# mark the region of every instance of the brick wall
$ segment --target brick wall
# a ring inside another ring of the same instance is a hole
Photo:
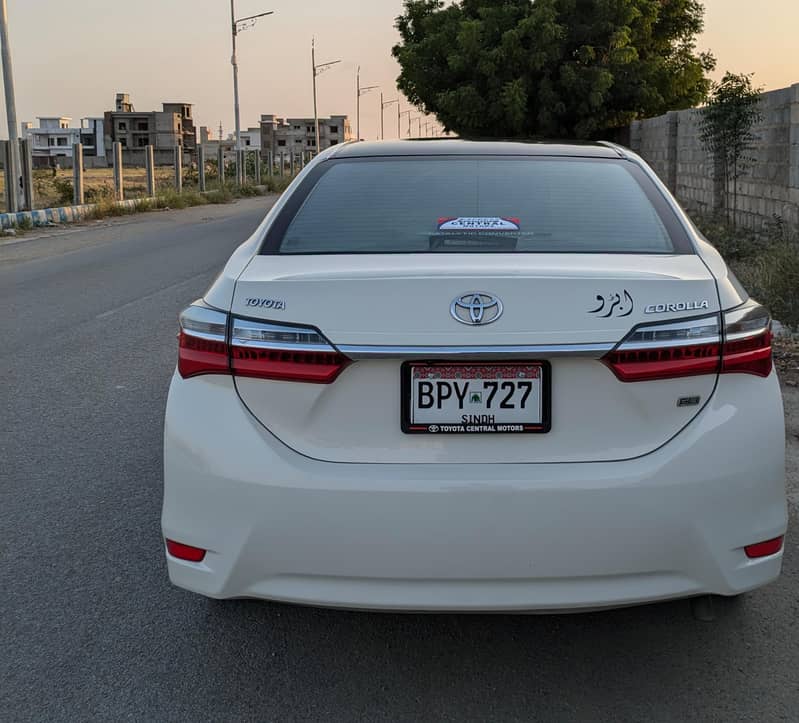
[[[763,93],[760,107],[763,118],[753,129],[756,139],[751,156],[755,160],[746,175],[739,180],[737,221],[743,227],[759,230],[776,215],[795,226],[799,226],[799,83],[791,87]],[[708,213],[719,210],[724,206],[723,180],[714,171],[714,163],[702,147],[699,130],[701,111],[690,109],[632,123],[630,130],[630,146],[646,160],[689,211]]]

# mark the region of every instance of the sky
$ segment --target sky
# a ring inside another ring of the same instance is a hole
[[[18,121],[34,121],[39,116],[70,115],[75,126],[81,117],[98,116],[112,108],[116,92],[128,92],[137,110],[159,109],[163,101],[193,102],[196,123],[216,130],[221,120],[226,137],[233,129],[233,99],[230,57],[230,5],[228,0],[81,0],[77,3],[60,0],[7,0]],[[261,113],[274,113],[281,116],[313,116],[310,50],[311,38],[316,36],[317,62],[342,61],[318,78],[319,115],[349,114],[355,128],[355,74],[360,64],[362,85],[380,85],[386,101],[398,97],[395,83],[399,70],[389,51],[398,39],[393,20],[402,10],[402,0],[236,0],[237,18],[271,10],[276,12],[239,35],[239,68],[242,127],[257,126]],[[799,27],[799,0],[706,0],[706,27],[698,48],[711,50],[718,59],[718,77],[726,70],[755,73],[755,83],[771,90],[799,82],[799,54],[796,49],[796,32]],[[379,125],[379,94],[379,90],[361,97],[361,136],[375,139]],[[386,108],[386,137],[396,137],[396,109]],[[4,100],[1,108],[0,135],[7,138]],[[403,97],[402,108],[410,107]]]

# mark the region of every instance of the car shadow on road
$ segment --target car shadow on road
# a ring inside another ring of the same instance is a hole
[[[313,718],[325,710],[347,719],[508,719],[533,716],[546,719],[647,718],[699,718],[710,687],[735,688],[734,679],[744,677],[745,659],[764,651],[751,650],[741,658],[747,628],[760,624],[747,599],[723,606],[713,624],[694,620],[687,600],[611,611],[565,615],[401,614],[352,612],[250,601],[205,601],[191,605],[196,615],[197,675],[206,676],[208,670],[226,670],[234,688],[216,692],[215,705],[225,701],[241,713],[251,710],[247,701],[281,700],[302,718]]]

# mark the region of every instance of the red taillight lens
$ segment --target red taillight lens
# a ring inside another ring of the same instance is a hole
[[[180,324],[178,362],[178,371],[183,378],[187,378],[204,374],[229,374],[229,362],[226,341],[228,317],[226,313],[202,305],[191,305],[180,314]]]
[[[773,367],[772,346],[771,346],[773,335],[768,331],[755,337],[725,343],[724,348],[722,367],[722,373],[748,373],[764,377],[769,376]]]
[[[618,378],[623,382],[642,381],[690,376],[719,372],[720,346],[715,344],[660,348],[662,349],[621,350],[610,352],[604,360]]]
[[[348,358],[334,351],[328,352],[300,351],[248,348],[233,346],[231,350],[232,358],[231,364],[234,375],[288,381],[300,381],[314,383],[331,383],[350,362]]]
[[[637,326],[619,346],[604,357],[603,361],[614,373],[621,382],[647,381],[708,374],[717,374],[720,368],[721,350],[721,339],[718,315],[713,315],[700,318]]]
[[[206,550],[177,542],[172,540],[166,539],[166,545],[169,555],[175,558],[191,562],[200,562],[205,558]]]
[[[311,327],[293,326],[233,318],[228,332],[228,314],[198,304],[189,307],[181,314],[180,321],[178,372],[185,378],[206,374],[231,374],[243,377],[327,384],[333,381],[352,360],[337,351],[321,333]],[[227,342],[229,333],[233,343]]]
[[[769,556],[777,553],[782,549],[784,538],[785,537],[781,536],[770,540],[749,545],[744,548],[746,555],[751,559]]]
[[[231,327],[231,366],[234,375],[255,378],[327,384],[332,382],[350,362],[347,357],[339,353],[319,331],[310,327],[284,325],[244,319],[234,318]]]
[[[227,374],[229,370],[227,347],[224,341],[215,341],[191,336],[181,329],[179,337],[178,371],[183,378],[187,378],[203,374]]]
[[[749,301],[741,306],[725,313],[725,342],[723,352],[722,373],[745,373],[763,377],[768,377],[773,369],[771,319],[767,311],[754,301]]]

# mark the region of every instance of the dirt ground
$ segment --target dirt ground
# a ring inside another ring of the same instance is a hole
[[[774,345],[774,356],[779,371],[782,384],[786,426],[786,484],[790,511],[792,519],[799,506],[799,339],[777,338]]]
[[[799,383],[799,338],[790,339],[786,337],[778,337],[774,343],[774,357],[784,386],[796,387]]]
[[[52,170],[34,170],[34,199],[36,208],[44,208],[71,203],[71,199],[67,200],[58,189],[59,182],[72,182],[72,169],[59,169],[54,177]],[[113,168],[108,168],[86,169],[84,176],[84,183],[87,196],[91,196],[92,192],[111,195],[113,187]],[[126,198],[137,198],[146,196],[146,178],[144,168],[129,167],[124,169],[123,179]],[[156,187],[161,188],[173,187],[174,182],[174,171],[172,167],[156,167]],[[5,210],[4,190],[5,186],[4,173],[0,172],[0,212]],[[88,197],[87,200],[96,200]],[[183,174],[188,174],[187,169]]]

